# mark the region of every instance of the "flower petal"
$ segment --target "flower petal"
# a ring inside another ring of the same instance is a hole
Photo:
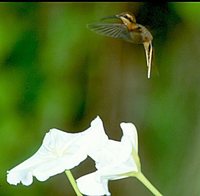
[[[120,125],[122,129],[123,133],[123,136],[121,141],[125,140],[123,139],[128,140],[130,140],[132,144],[135,149],[135,150],[138,154],[138,139],[137,130],[134,124],[132,123],[126,123],[122,122]]]
[[[8,170],[7,181],[11,184],[17,185],[20,181],[25,185],[30,185],[33,181],[33,176],[35,176],[38,180],[43,181],[54,175],[58,174],[62,172],[67,169],[70,169],[76,166],[87,157],[86,148],[82,146],[80,141],[84,135],[81,133],[68,133],[61,131],[57,129],[51,129],[45,136],[42,145],[36,153],[31,157],[25,161],[9,171]]]
[[[91,122],[91,125],[90,129],[86,132],[84,132],[85,136],[84,138],[85,146],[87,146],[87,152],[89,156],[96,153],[99,149],[103,148],[108,140],[108,136],[105,133],[104,126],[103,128],[103,123],[99,116],[98,116]]]
[[[76,180],[77,181],[77,185],[81,193],[85,195],[95,196],[102,195],[111,195],[108,189],[108,180],[105,179],[103,180],[100,179],[97,172],[94,172],[83,176]]]
[[[121,142],[108,139],[101,148],[88,155],[94,160],[95,160],[96,166],[98,173],[103,179],[114,180],[124,178],[129,176],[128,173],[133,172],[138,172],[138,167],[132,155],[132,153],[133,147],[137,152],[138,150],[138,144],[137,131],[135,127],[132,123],[121,123],[120,125],[122,129],[123,133],[123,135],[121,139]]]
[[[132,157],[129,158],[129,159],[124,162],[119,164],[115,163],[112,164],[114,165],[108,165],[104,167],[98,169],[98,173],[103,179],[114,180],[120,179],[124,178],[129,177],[128,173],[133,172],[137,172],[138,170],[136,165]]]

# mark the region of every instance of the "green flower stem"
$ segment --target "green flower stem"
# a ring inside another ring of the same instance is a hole
[[[152,192],[155,196],[162,196],[162,195],[150,182],[141,172],[139,172],[134,176],[137,178]]]
[[[83,196],[80,192],[78,188],[75,180],[70,170],[65,170],[65,174],[66,174],[74,190],[77,196]]]

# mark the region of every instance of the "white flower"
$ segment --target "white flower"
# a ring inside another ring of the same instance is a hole
[[[110,195],[110,192],[108,190],[108,180],[114,180],[123,178],[131,176],[135,172],[140,172],[140,164],[138,154],[138,140],[137,131],[135,127],[132,123],[121,123],[120,125],[123,131],[123,135],[120,142],[108,139],[98,150],[92,151],[88,154],[96,163],[97,171],[94,172],[81,177],[77,180],[77,184],[80,190],[83,194],[90,195]]]
[[[61,131],[57,129],[51,129],[44,137],[42,145],[36,153],[31,157],[22,163],[18,165],[14,168],[7,172],[7,181],[11,184],[16,185],[21,182],[25,185],[30,185],[33,181],[33,175],[40,181],[45,181],[50,177],[57,174],[62,173],[63,171],[71,169],[76,166],[85,159],[86,159],[88,152],[93,145],[96,144],[95,147],[98,148],[105,141],[107,141],[107,137],[103,129],[99,128],[101,125],[101,121],[98,116],[96,119],[91,122],[91,127],[84,131],[79,133],[68,133]],[[94,127],[95,129],[91,128]]]

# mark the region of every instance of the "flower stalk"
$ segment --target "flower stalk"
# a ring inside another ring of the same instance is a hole
[[[65,174],[66,174],[74,190],[77,196],[83,196],[80,192],[78,188],[75,180],[70,170],[65,170]]]
[[[151,183],[142,173],[143,172],[137,172],[134,176],[144,184],[155,196],[162,196],[162,195]]]

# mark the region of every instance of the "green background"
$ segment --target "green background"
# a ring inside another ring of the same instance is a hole
[[[0,195],[9,196],[27,195],[31,196],[50,195],[54,196],[75,195],[64,173],[54,176],[44,182],[40,182],[35,179],[32,185],[27,187],[22,185],[15,186],[7,184],[6,177],[6,172],[32,155],[39,147],[45,134],[52,127],[71,132],[77,132],[82,131],[89,127],[91,121],[98,115],[102,118],[107,133],[111,139],[120,140],[122,134],[119,126],[120,122],[131,122],[135,124],[138,130],[139,140],[139,154],[141,159],[143,172],[146,176],[164,195],[175,196],[200,196],[200,111],[200,3],[164,3],[160,4],[140,3],[0,3]],[[154,49],[152,79],[147,79],[147,72],[145,55],[143,45],[136,45],[119,40],[98,35],[86,28],[86,24],[97,21],[103,17],[117,14],[125,11],[130,11],[136,15],[137,22],[146,26],[152,33],[154,38],[153,43]],[[108,183],[113,196],[130,195],[148,196],[153,195],[134,177]],[[94,170],[94,163],[89,159],[72,170],[76,178]]]

